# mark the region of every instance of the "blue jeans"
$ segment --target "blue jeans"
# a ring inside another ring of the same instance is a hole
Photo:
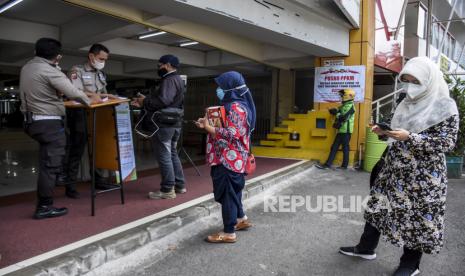
[[[181,128],[160,128],[152,139],[154,146],[154,148],[159,165],[162,180],[161,183],[161,192],[170,192],[176,185],[176,188],[185,188],[185,181],[182,166],[177,151],[177,143],[181,134]]]
[[[343,161],[341,167],[345,167],[346,168],[348,167],[349,159],[349,145],[351,137],[351,133],[338,133],[331,147],[330,155],[329,156],[325,164],[328,166],[331,166],[335,158],[340,145],[342,145],[343,155]]]

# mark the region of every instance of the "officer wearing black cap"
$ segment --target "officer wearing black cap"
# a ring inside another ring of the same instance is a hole
[[[67,208],[53,208],[53,189],[58,175],[62,169],[62,163],[65,152],[66,138],[64,128],[65,107],[62,99],[63,95],[70,99],[74,99],[88,106],[93,102],[99,102],[94,96],[89,99],[85,92],[74,87],[66,75],[62,73],[58,65],[61,58],[61,43],[55,39],[41,38],[35,43],[35,50],[36,56],[22,67],[20,75],[20,86],[21,110],[25,116],[25,130],[28,135],[39,143],[39,168],[37,188],[38,203],[34,218],[39,219],[61,216],[67,214]]]
[[[186,193],[184,174],[177,150],[177,143],[181,134],[183,111],[183,104],[185,88],[184,82],[177,72],[179,61],[177,57],[173,55],[164,55],[159,59],[158,66],[158,74],[161,78],[161,82],[159,88],[151,93],[148,97],[141,96],[133,102],[133,105],[141,107],[149,114],[156,113],[154,118],[156,123],[159,128],[156,133],[152,138],[157,154],[158,161],[162,178],[161,187],[159,191],[149,193],[149,198],[154,199],[171,199],[176,198],[176,193]],[[151,114],[145,117],[150,118]]]

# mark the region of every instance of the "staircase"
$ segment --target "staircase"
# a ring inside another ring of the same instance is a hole
[[[335,136],[335,131],[332,127],[332,123],[334,118],[329,112],[325,110],[319,111],[311,111],[305,114],[289,114],[288,118],[282,121],[280,125],[273,128],[272,132],[267,134],[266,140],[260,140],[260,145],[253,148],[254,154],[258,156],[284,158],[316,160],[322,162],[326,161],[330,148]],[[356,146],[353,146],[354,151],[350,151],[350,163],[353,164]],[[340,163],[342,160],[342,153],[338,153],[335,163]],[[291,140],[292,134],[299,134],[299,140]]]

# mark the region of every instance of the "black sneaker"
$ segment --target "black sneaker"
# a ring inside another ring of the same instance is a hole
[[[373,251],[360,251],[355,247],[341,247],[339,251],[342,254],[350,256],[354,256],[369,260],[374,260],[376,257],[376,253]]]
[[[419,268],[412,268],[400,267],[394,272],[393,276],[414,276],[419,274],[420,272]]]
[[[315,166],[316,168],[325,170],[330,168],[328,165],[324,164],[316,164]]]

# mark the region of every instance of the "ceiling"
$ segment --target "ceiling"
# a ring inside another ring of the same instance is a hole
[[[0,15],[0,80],[9,79],[19,72],[19,68],[33,56],[33,45],[37,38],[44,36],[58,38],[64,46],[64,56],[61,67],[65,70],[76,64],[85,62],[88,47],[94,43],[102,43],[110,49],[110,59],[105,69],[110,78],[154,78],[157,60],[162,54],[173,53],[181,59],[181,71],[193,77],[215,75],[227,70],[241,70],[244,74],[255,75],[270,74],[269,67],[217,49],[201,43],[180,48],[180,43],[191,42],[191,40],[169,33],[144,39],[139,39],[140,35],[157,32],[157,30],[68,4],[62,1],[54,0],[25,0]],[[160,15],[160,20],[175,22],[180,20]],[[215,62],[206,65],[207,54],[209,59],[215,58]],[[0,5],[5,3],[5,0],[0,0]]]

